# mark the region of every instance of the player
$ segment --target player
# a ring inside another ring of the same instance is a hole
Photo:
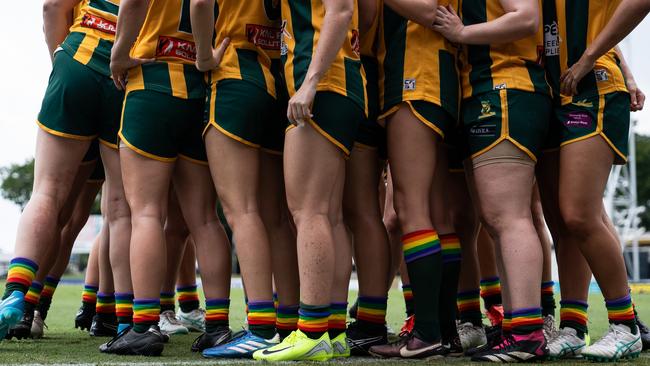
[[[93,140],[98,137],[107,141],[115,141],[119,114],[123,93],[115,90],[110,79],[109,58],[115,34],[115,24],[119,2],[103,0],[91,1],[66,0],[62,1],[45,1],[44,6],[44,25],[46,40],[53,62],[53,69],[37,122],[39,126],[37,141],[34,190],[31,198],[22,215],[16,240],[15,257],[11,262],[2,302],[0,306],[0,340],[21,317],[24,302],[23,298],[38,269],[38,265],[46,260],[50,238],[58,237],[61,228],[57,223],[72,189],[75,178],[82,170],[82,161]],[[91,173],[93,166],[89,166],[86,177]]]
[[[286,131],[284,151],[284,169],[288,205],[297,229],[298,259],[300,266],[300,303],[298,329],[276,346],[255,353],[253,358],[263,360],[327,360],[335,356],[346,356],[348,351],[343,327],[332,328],[333,340],[329,334],[330,304],[336,294],[342,293],[340,288],[333,288],[334,271],[349,265],[351,258],[339,255],[346,243],[338,239],[345,235],[342,223],[342,199],[345,176],[345,158],[351,151],[358,126],[365,114],[366,104],[364,78],[359,55],[358,4],[353,0],[316,0],[305,2],[282,0],[283,32],[282,51],[286,81],[290,97],[287,116],[292,124]],[[340,306],[336,306],[336,313],[340,314]]]
[[[122,165],[125,191],[132,218],[131,253],[131,270],[134,289],[134,304],[133,327],[122,332],[112,341],[101,346],[100,350],[105,353],[156,356],[162,354],[164,339],[158,328],[160,305],[160,292],[165,271],[164,223],[170,186],[172,179],[185,220],[196,245],[207,305],[206,328],[213,327],[228,335],[228,317],[230,262],[230,250],[224,231],[216,215],[216,197],[207,166],[201,135],[205,90],[203,74],[195,68],[195,47],[191,31],[189,2],[180,0],[167,1],[128,0],[122,2],[115,45],[111,58],[111,70],[115,85],[126,90],[120,133],[120,161]],[[218,53],[223,54],[223,46]]]
[[[551,106],[550,89],[546,82],[542,63],[541,5],[535,0],[522,1],[504,0],[497,1],[463,0],[460,7],[461,20],[452,8],[438,7],[435,28],[451,42],[463,44],[461,63],[461,75],[463,90],[462,115],[469,158],[466,167],[481,219],[497,248],[497,263],[503,286],[503,304],[511,328],[501,344],[485,352],[474,355],[472,360],[492,362],[519,362],[545,359],[548,352],[542,328],[543,324],[539,286],[542,279],[542,248],[532,219],[531,202],[537,156],[546,135]]]

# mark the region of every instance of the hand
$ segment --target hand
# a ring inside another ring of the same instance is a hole
[[[627,88],[630,94],[631,100],[630,110],[633,112],[639,111],[643,109],[645,100],[645,95],[638,87],[634,79],[629,77],[626,81]]]
[[[147,59],[133,58],[125,52],[124,56],[114,52],[111,57],[110,68],[113,81],[118,90],[126,90],[128,70],[132,68],[137,66],[155,61],[155,59]]]
[[[197,59],[195,65],[198,70],[204,72],[212,70],[218,68],[222,60],[226,50],[230,42],[230,38],[225,38],[216,49],[212,47],[211,54],[207,58]]]
[[[465,28],[462,22],[451,5],[446,5],[448,7],[438,6],[436,15],[436,19],[433,28],[441,34],[448,40],[453,43],[462,43],[462,34]]]
[[[584,77],[585,75],[593,70],[596,61],[585,54],[583,54],[580,59],[561,75],[560,80],[560,89],[562,95],[571,96],[577,94],[577,87],[579,83]]]
[[[287,113],[287,117],[292,124],[296,126],[300,126],[309,121],[313,116],[311,113],[311,107],[312,107],[316,92],[316,85],[313,85],[305,81],[293,97],[289,100]]]

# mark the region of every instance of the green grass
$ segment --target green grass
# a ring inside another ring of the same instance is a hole
[[[174,336],[166,347],[162,357],[153,359],[141,357],[112,356],[99,353],[97,347],[108,339],[98,339],[90,337],[86,332],[82,332],[73,328],[75,314],[80,302],[81,286],[62,285],[57,290],[50,314],[47,320],[48,327],[45,338],[40,340],[6,341],[0,342],[0,363],[24,364],[46,363],[68,364],[72,363],[99,364],[132,364],[136,363],[177,364],[231,364],[240,362],[226,361],[218,362],[201,358],[200,355],[190,352],[190,346],[197,334],[193,333],[186,336]],[[606,315],[602,295],[590,297],[589,322],[592,339],[596,339],[607,329]],[[403,320],[404,308],[401,292],[394,290],[390,292],[388,322],[393,329],[398,330]],[[233,330],[242,326],[244,318],[243,295],[241,290],[234,289],[232,293],[232,300],[230,317]],[[637,294],[635,299],[642,318],[650,321],[650,294]],[[389,365],[406,363],[410,365],[419,363],[413,362],[379,361],[369,358],[353,358],[336,362],[366,365],[376,364]],[[650,355],[634,361],[634,364],[650,365]],[[443,362],[465,363],[469,361],[465,358],[456,360],[446,360]],[[349,297],[353,299],[356,293],[351,292]],[[565,365],[573,363],[559,363]]]

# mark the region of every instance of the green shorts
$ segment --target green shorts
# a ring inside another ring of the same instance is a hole
[[[623,164],[627,161],[630,121],[630,97],[628,93],[620,92],[614,92],[608,94],[576,99],[568,105],[556,105],[554,109],[554,115],[551,122],[549,137],[546,147],[551,150],[575,142],[599,135],[609,144],[615,153],[615,164]]]
[[[528,155],[533,161],[537,161],[537,157],[543,146],[549,129],[549,120],[552,108],[551,98],[547,95],[516,90],[501,89],[488,92],[464,100],[462,104],[463,132],[465,143],[465,157],[475,158],[489,150],[504,140],[508,140]]]
[[[310,122],[317,131],[340,149],[347,156],[349,156],[357,135],[360,124],[365,117],[365,111],[353,100],[338,93],[326,91],[316,93],[312,109],[312,118]],[[295,126],[291,125],[286,129],[289,131]]]
[[[82,161],[84,163],[95,161],[99,159],[100,159],[99,143],[97,139],[94,139],[91,143]]]
[[[178,98],[168,94],[149,90],[136,90],[128,93],[125,98],[121,127],[119,134],[121,141],[130,148],[143,156],[165,162],[173,162],[179,157],[195,162],[205,164],[207,160],[202,135],[205,103],[205,99],[186,99]]]
[[[272,153],[282,153],[284,144],[284,133],[287,123],[286,113],[287,109],[287,98],[278,90],[279,100],[277,100],[267,93],[267,91],[250,82],[236,79],[226,79],[211,83],[205,113],[207,118],[205,131],[210,125],[227,136],[246,145],[257,148],[261,148]]]
[[[378,149],[381,159],[387,159],[386,146],[386,134],[385,130],[378,122],[380,112],[379,91],[379,71],[378,64],[375,58],[362,56],[362,61],[364,69],[366,73],[366,91],[368,103],[368,116],[361,121],[355,140],[355,143],[362,146],[371,148]]]
[[[117,135],[124,94],[116,88],[112,80],[75,60],[65,52],[57,52],[54,58],[53,67],[37,121],[38,125],[44,130],[54,135],[81,140],[91,140],[97,138],[110,145],[117,146]]]
[[[450,130],[446,133],[445,140],[445,144],[447,148],[447,163],[449,171],[455,173],[464,173],[463,159],[464,155],[462,133],[459,125],[455,128]]]
[[[94,169],[87,181],[88,182],[95,182],[100,183],[105,181],[105,176],[104,167],[101,158],[97,160],[95,164],[96,164]]]

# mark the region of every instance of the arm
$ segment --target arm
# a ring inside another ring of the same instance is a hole
[[[450,41],[456,43],[482,45],[510,43],[533,35],[538,32],[540,13],[539,5],[537,0],[499,0],[505,14],[496,19],[487,22],[465,26],[452,7],[438,7],[434,28]]]
[[[377,1],[375,0],[359,0],[358,4],[359,6],[359,23],[360,33],[363,37],[366,33],[372,26],[378,14]]]
[[[593,69],[596,60],[613,48],[622,40],[643,20],[650,10],[650,0],[623,0],[620,4],[607,24],[585,51],[579,60],[566,71],[561,77],[561,92],[566,95],[572,95],[577,93],[577,86],[584,76]]]
[[[348,30],[354,11],[354,4],[352,0],[322,0],[325,8],[325,14],[319,39],[310,64],[305,78],[301,86],[294,96],[290,99],[288,109],[287,116],[290,121],[295,124],[302,124],[308,121],[311,117],[311,109],[316,92],[316,88],[322,77],[327,72],[336,56],[341,48],[346,37]]]
[[[385,0],[386,5],[387,5],[396,12],[403,17],[431,29],[433,26],[436,19],[436,15],[438,4],[438,0]]]
[[[130,56],[131,49],[137,38],[145,20],[149,5],[150,0],[122,0],[119,9],[115,42],[111,54],[111,62],[110,67],[114,83],[118,89],[124,90],[126,86],[126,77],[129,69],[144,63],[153,61],[154,60],[135,59]]]
[[[219,66],[227,45],[230,39],[225,38],[217,49],[213,49],[212,42],[212,38],[215,24],[214,13],[215,0],[191,0],[190,13],[191,22],[196,49],[196,66],[199,71],[208,71],[216,68]]]
[[[644,105],[645,99],[645,94],[640,90],[628,65],[619,47],[617,45],[615,49],[620,60],[620,66],[623,74],[625,78],[626,85],[630,94],[631,100],[630,110],[634,112],[642,110]]]
[[[53,59],[53,54],[56,49],[64,40],[69,33],[69,29],[72,24],[72,13],[75,6],[81,0],[45,0],[43,4],[43,30],[51,59]]]

